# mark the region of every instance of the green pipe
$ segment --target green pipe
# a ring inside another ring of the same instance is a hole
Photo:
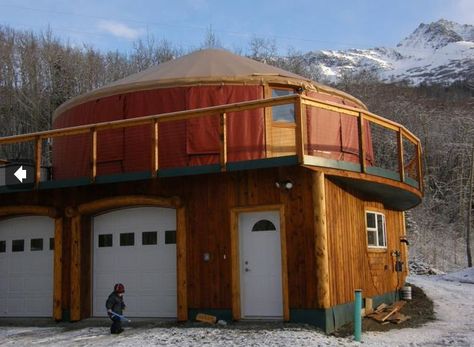
[[[362,298],[362,290],[360,289],[356,289],[355,292],[355,299],[354,320],[354,340],[360,342],[361,340],[361,336],[362,324],[361,320]]]

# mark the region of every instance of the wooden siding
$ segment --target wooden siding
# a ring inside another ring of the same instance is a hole
[[[331,293],[331,306],[354,301],[354,290],[359,288],[363,289],[363,297],[370,297],[394,291],[403,284],[406,276],[406,264],[404,264],[404,272],[400,273],[395,272],[395,265],[396,257],[392,255],[392,251],[401,251],[401,261],[405,260],[406,249],[400,241],[400,236],[404,235],[403,218],[403,213],[383,208],[383,204],[376,202],[369,202],[354,191],[347,190],[328,179],[325,186],[326,192],[326,201],[329,260],[329,273]],[[367,247],[367,236],[365,224],[365,210],[379,211],[384,213],[386,219],[387,249],[372,249]]]
[[[143,181],[97,185],[9,194],[5,194],[0,204],[7,200],[10,205],[35,204],[56,207],[63,217],[62,262],[62,310],[71,310],[71,318],[77,320],[91,315],[91,259],[90,224],[84,216],[78,226],[74,221],[80,206],[94,201],[116,196],[143,195],[168,199],[178,196],[181,200],[186,214],[185,228],[186,252],[185,259],[186,263],[187,305],[189,309],[232,309],[232,301],[230,209],[237,207],[283,204],[285,212],[288,278],[289,308],[317,308],[316,291],[317,280],[315,272],[312,196],[312,173],[303,167],[288,167],[170,178],[161,178]],[[289,179],[294,183],[293,189],[276,188],[275,182]],[[210,253],[211,257],[209,263],[203,260],[203,253]]]

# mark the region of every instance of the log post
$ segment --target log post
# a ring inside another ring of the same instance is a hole
[[[71,218],[71,288],[71,308],[70,317],[71,321],[77,321],[81,319],[81,217],[78,213]]]
[[[319,308],[330,308],[330,293],[329,272],[328,249],[326,210],[325,185],[325,177],[324,172],[313,172],[313,186],[312,190],[314,210],[314,225],[315,247],[316,268],[317,286],[317,304]]]
[[[53,298],[53,318],[57,321],[62,320],[62,268],[63,264],[62,259],[62,250],[63,228],[63,218],[60,217],[55,219],[54,246],[54,287]]]

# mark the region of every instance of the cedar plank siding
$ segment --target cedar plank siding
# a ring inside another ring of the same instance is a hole
[[[403,213],[387,209],[381,203],[368,201],[353,191],[346,190],[330,179],[326,179],[325,189],[326,193],[329,264],[329,272],[331,295],[331,306],[354,301],[354,289],[363,289],[363,297],[370,297],[394,291],[403,284],[407,274],[405,263],[403,273],[395,272],[395,258],[391,253],[396,250],[401,250],[401,261],[405,260],[405,248],[400,242],[400,236],[404,235]],[[387,235],[387,250],[375,250],[367,248],[367,238],[365,226],[365,210],[379,211],[385,214]]]
[[[316,308],[316,291],[317,279],[314,275],[315,271],[311,175],[310,171],[300,167],[287,167],[226,173],[180,177],[134,182],[92,185],[68,188],[6,194],[0,205],[25,204],[33,204],[57,207],[63,214],[66,207],[75,207],[81,204],[104,198],[123,195],[151,195],[163,197],[179,196],[186,208],[188,308],[231,309],[231,298],[230,209],[236,207],[281,204],[285,204],[287,239],[289,295],[290,308]],[[90,218],[83,216],[81,235],[81,270],[82,278],[87,279],[81,283],[81,318],[89,317],[91,313],[91,297],[92,259]],[[62,309],[70,309],[71,275],[71,218],[65,216],[63,238]],[[290,179],[294,182],[294,188],[288,191],[277,189],[274,182]],[[209,262],[203,262],[203,255],[206,251],[212,254]]]

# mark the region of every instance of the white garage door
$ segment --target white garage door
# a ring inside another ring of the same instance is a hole
[[[102,316],[106,314],[105,303],[108,296],[112,291],[115,283],[123,283],[125,287],[125,293],[124,300],[127,306],[125,314],[130,317],[177,317],[176,244],[176,210],[168,208],[144,207],[116,210],[93,218],[93,316]]]
[[[26,217],[19,217],[0,221],[0,316],[9,317],[51,317],[53,310],[53,286],[54,220],[48,217],[30,216]]]

